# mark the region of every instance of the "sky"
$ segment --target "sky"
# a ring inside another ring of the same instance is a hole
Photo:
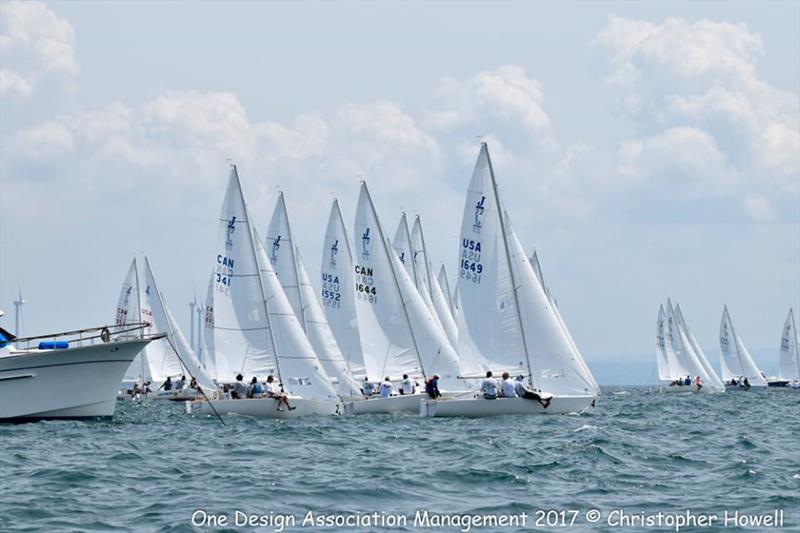
[[[193,290],[202,299],[212,265],[218,215],[232,160],[237,164],[248,204],[263,235],[279,191],[284,191],[295,237],[314,280],[318,280],[324,230],[332,198],[339,197],[347,224],[352,224],[360,179],[366,179],[387,233],[392,235],[402,211],[420,215],[435,270],[442,261],[455,274],[459,224],[467,186],[481,138],[489,145],[502,198],[525,247],[539,252],[544,276],[584,357],[612,383],[634,367],[655,376],[654,339],[658,305],[669,297],[679,302],[694,333],[716,367],[720,314],[727,303],[738,332],[768,373],[775,370],[781,329],[789,307],[800,306],[800,2],[505,3],[49,2],[4,1],[0,3],[0,307],[7,313],[0,323],[12,328],[18,285],[26,301],[23,334],[41,333],[112,322],[117,297],[133,253],[147,253],[169,305],[186,329]]]

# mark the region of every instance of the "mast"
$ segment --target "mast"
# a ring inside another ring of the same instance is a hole
[[[535,388],[536,385],[533,378],[533,368],[528,348],[524,326],[522,320],[520,309],[518,292],[517,291],[518,287],[513,267],[510,256],[508,242],[505,225],[505,219],[506,213],[501,208],[498,190],[488,149],[487,143],[485,141],[481,143],[486,150],[487,160],[494,194],[500,220],[500,225],[503,238],[503,243],[507,261],[509,266],[509,271],[513,288],[516,311],[522,338],[523,346],[528,367],[531,386]]]
[[[423,258],[425,262],[425,270],[427,274],[428,291],[432,299],[433,298],[432,281],[431,277],[430,266],[428,263],[428,259],[427,250],[424,237],[424,233],[422,227],[419,215],[416,215],[415,219],[415,223],[418,225],[420,233],[420,239],[422,247],[423,254]]]
[[[262,280],[255,243],[253,237],[253,230],[240,182],[235,163],[232,167],[234,176],[237,182],[240,198],[247,221],[247,233],[256,269],[256,273],[265,313],[265,317],[269,333],[268,337],[272,347],[275,360],[276,370],[281,387],[283,389],[283,381],[281,373],[277,347],[271,322],[270,317],[267,299]],[[245,358],[242,362],[246,361],[246,353]]]
[[[140,291],[140,286],[138,274],[138,266],[137,259],[134,255],[133,263],[134,269],[134,280],[136,287],[137,308],[139,316],[139,322],[142,323],[144,322],[142,314],[141,298]],[[142,376],[142,380],[149,381],[145,376],[151,377],[148,372],[145,372],[145,367],[147,363],[146,358],[147,360],[146,348],[140,352],[140,357]],[[139,336],[143,338],[145,328],[141,328],[139,331]]]
[[[197,349],[196,348],[195,343],[195,315],[196,299],[196,295],[194,300],[189,302],[190,314],[190,344],[193,350]]]
[[[372,212],[375,218],[377,227],[388,262],[390,267],[397,292],[400,297],[403,307],[404,315],[411,335],[415,353],[417,357],[424,379],[427,380],[427,375],[426,375],[413,327],[411,323],[406,303],[401,290],[393,262],[392,262],[387,241],[383,233],[381,225],[370,194],[366,187],[366,183],[362,181]],[[407,223],[406,228],[407,231]]]
[[[731,335],[736,352],[737,357],[740,367],[741,375],[746,377],[746,372],[744,368],[744,364],[742,360],[738,337],[736,333],[726,305],[724,305],[724,310],[730,329]]]

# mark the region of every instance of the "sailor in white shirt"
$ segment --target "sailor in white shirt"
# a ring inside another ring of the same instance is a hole
[[[504,372],[502,376],[503,378],[501,385],[502,396],[508,398],[512,398],[516,397],[515,385],[511,378],[509,372]]]
[[[381,384],[380,389],[380,395],[383,399],[391,396],[393,391],[393,386],[388,376],[387,376]]]
[[[498,394],[498,389],[499,385],[497,380],[492,377],[492,371],[487,371],[486,375],[486,379],[483,380],[481,387],[481,391],[485,399],[496,399]]]
[[[409,395],[414,394],[415,390],[414,384],[413,380],[410,379],[407,374],[403,374],[403,381],[401,387],[399,391],[401,395]]]

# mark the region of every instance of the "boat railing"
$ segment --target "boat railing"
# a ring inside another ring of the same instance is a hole
[[[164,337],[164,333],[154,334],[145,334],[145,329],[152,325],[146,322],[135,322],[123,324],[106,325],[34,336],[24,337],[17,337],[12,341],[19,347],[24,343],[28,347],[42,346],[53,349],[82,346],[99,342],[106,343],[116,341],[143,339],[149,339],[153,340]],[[30,341],[37,341],[32,346]]]

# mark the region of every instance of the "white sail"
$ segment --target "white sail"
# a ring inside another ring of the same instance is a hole
[[[252,376],[261,377],[278,373],[277,363],[265,308],[252,232],[235,165],[232,169],[221,210],[216,244],[213,301],[213,341],[209,347],[213,349],[217,381],[232,382],[240,372],[248,379]]]
[[[399,221],[392,243],[393,248],[406,272],[416,283],[417,274],[415,270],[415,266],[412,259],[413,253],[411,246],[411,239],[406,214],[407,213],[403,212]]]
[[[321,271],[322,282],[321,291],[321,300],[327,320],[354,376],[364,376],[366,372],[364,357],[362,350],[355,304],[353,261],[349,238],[339,206],[338,201],[334,200],[331,209],[323,245]]]
[[[792,309],[790,308],[783,328],[783,332],[781,340],[779,356],[779,378],[787,380],[800,380],[800,338],[796,326]]]
[[[251,228],[261,282],[261,289],[263,296],[263,304],[267,311],[269,327],[273,335],[274,350],[277,354],[279,379],[288,393],[301,396],[308,399],[323,400],[337,399],[337,395],[324,368],[313,349],[284,291],[276,274],[272,268],[268,257],[255,229]]]
[[[535,250],[530,258],[530,262],[537,279],[551,304],[552,310],[561,327],[563,333],[569,342],[572,352],[579,355],[575,359],[578,365],[581,366],[581,371],[584,378],[591,386],[593,390],[599,391],[599,386],[585,362],[564,320],[558,305],[549,288],[544,281],[542,270],[537,252]]]
[[[701,382],[707,391],[715,391],[720,392],[724,391],[724,387],[714,373],[713,375],[709,373],[702,363],[698,354],[695,350],[686,331],[682,326],[675,309],[668,299],[667,306],[668,323],[670,328],[669,337],[671,337],[675,351],[687,372],[687,374],[675,376],[675,379],[684,378],[688,375],[692,381],[698,376],[701,378]]]
[[[686,323],[679,304],[676,304],[673,310],[679,327],[684,333],[688,341],[688,345],[695,355],[705,372],[707,383],[714,389],[720,391],[724,391],[724,384],[708,360],[702,349]]]
[[[487,147],[483,142],[468,190],[462,222],[459,249],[459,276],[457,288],[457,320],[459,339],[459,354],[463,363],[473,367],[490,365],[495,368],[527,374],[533,386],[558,395],[597,393],[594,382],[579,353],[574,350],[508,219],[500,205]]]
[[[176,321],[166,304],[163,294],[159,289],[148,258],[145,256],[145,285],[149,290],[150,300],[155,330],[165,333],[171,342],[164,340],[160,341],[170,349],[170,353],[164,358],[167,362],[162,368],[169,364],[169,369],[165,371],[165,375],[171,376],[184,372],[184,364],[189,374],[196,379],[198,385],[207,391],[215,391],[217,387],[212,378],[205,370],[194,351],[178,326]]]
[[[451,314],[451,318],[455,316],[455,308],[453,300],[453,294],[451,291],[447,274],[444,263],[442,264],[439,271],[438,275],[437,280],[441,289],[445,295],[449,310]]]
[[[143,321],[140,312],[140,294],[136,259],[134,257],[125,278],[120,293],[115,313],[115,324],[120,325],[139,323]],[[147,381],[153,381],[147,364],[146,347],[138,353],[126,371],[123,382],[134,382],[140,379]]]
[[[666,329],[665,324],[666,320],[666,316],[663,305],[660,305],[656,325],[656,357],[659,381],[673,381],[677,378],[672,375],[672,369],[667,355],[666,334]]]
[[[165,381],[167,377],[176,377],[185,374],[184,369],[169,342],[164,338],[149,344],[146,349],[147,360],[151,375],[154,381],[159,383]],[[145,258],[145,269],[141,297],[143,318],[151,325],[145,330],[146,334],[168,333],[166,320],[161,312],[159,299],[147,258]]]
[[[444,293],[436,277],[432,275],[430,262],[428,257],[426,244],[419,216],[416,216],[411,236],[411,244],[414,267],[417,274],[417,288],[432,310],[452,346],[456,346],[458,341],[457,327],[451,313],[448,298]]]
[[[398,377],[404,373],[420,376],[439,375],[443,388],[457,388],[458,362],[456,354],[396,254],[392,252],[376,214],[366,184],[362,183],[358,201],[354,230],[355,239],[358,244],[355,256],[356,290],[356,304],[362,337],[362,345],[369,375]]]
[[[280,193],[267,233],[266,244],[272,266],[300,323],[328,376],[337,378],[338,384],[337,389],[343,397],[361,396],[360,387],[354,380],[321,307],[293,237],[290,223],[283,193]]]
[[[726,305],[723,310],[720,329],[720,339],[722,380],[727,383],[733,378],[746,377],[752,386],[767,386],[766,380],[741,340],[736,334]]]

